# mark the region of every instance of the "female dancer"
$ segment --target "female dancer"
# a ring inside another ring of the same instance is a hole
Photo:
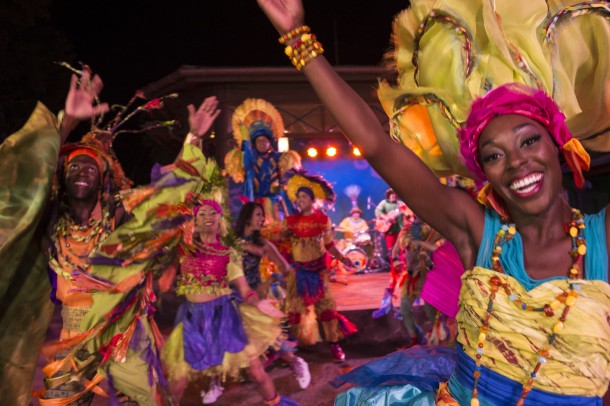
[[[507,84],[496,88],[472,104],[470,115],[459,131],[461,154],[473,176],[488,182],[480,204],[463,191],[444,186],[415,154],[405,147],[392,141],[366,103],[337,75],[321,53],[321,46],[303,25],[303,8],[300,0],[259,0],[259,4],[280,34],[298,68],[302,70],[343,131],[364,154],[372,165],[414,212],[455,245],[467,270],[464,275],[457,318],[459,332],[456,368],[447,386],[441,386],[439,400],[448,404],[524,404],[525,399],[533,404],[601,404],[610,380],[610,327],[607,322],[610,311],[610,286],[608,282],[608,257],[610,222],[605,208],[595,215],[584,215],[568,204],[562,188],[562,161],[572,170],[577,186],[584,183],[583,171],[589,167],[588,155],[567,128],[564,116],[545,92],[519,84]],[[406,403],[410,394],[434,404],[434,392],[394,387],[383,388],[402,390],[401,402]],[[526,75],[508,75],[508,81],[517,79],[536,86]],[[502,22],[496,14],[485,27]],[[429,378],[432,373],[421,368],[419,373]],[[347,404],[348,397],[341,397],[336,404]],[[425,359],[423,367],[432,364],[432,359]],[[521,4],[533,6],[539,3],[529,1]],[[357,403],[357,394],[351,393],[351,399]],[[481,78],[482,87],[490,86]],[[410,384],[423,384],[411,379]]]
[[[241,257],[235,249],[220,241],[227,231],[222,221],[223,210],[217,200],[205,199],[197,202],[193,210],[195,217],[192,254],[185,256],[182,260],[177,286],[177,294],[185,295],[187,300],[180,308],[177,315],[177,325],[163,349],[162,358],[167,370],[173,396],[178,405],[189,380],[199,375],[224,377],[228,375],[236,377],[241,368],[247,368],[250,376],[267,405],[274,405],[289,402],[277,394],[274,384],[266,373],[259,358],[278,338],[281,333],[276,319],[284,315],[267,299],[260,300],[256,292],[250,289],[242,272]],[[244,302],[237,306],[228,283],[233,284]]]
[[[268,258],[276,265],[281,275],[285,275],[289,271],[290,266],[274,245],[262,237],[260,233],[266,217],[263,206],[255,202],[248,202],[241,208],[235,228],[236,235],[243,240],[243,271],[251,289],[256,290],[261,298],[268,297],[281,301],[281,297],[277,297],[270,285],[271,276],[266,283],[261,281],[261,258]],[[289,364],[294,373],[300,387],[304,389],[309,385],[311,378],[307,362],[294,354],[295,348],[283,340],[281,348],[277,352],[280,358]]]

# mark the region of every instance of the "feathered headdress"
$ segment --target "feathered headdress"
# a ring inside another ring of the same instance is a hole
[[[115,116],[107,121],[103,114],[91,120],[91,130],[78,142],[64,145],[60,151],[60,156],[66,164],[70,157],[77,155],[79,151],[93,156],[99,164],[103,163],[100,168],[102,175],[102,183],[105,191],[112,193],[130,188],[133,183],[125,174],[111,146],[118,135],[126,133],[142,133],[159,127],[172,127],[178,124],[176,120],[154,122],[146,127],[137,129],[123,129],[124,125],[135,116],[143,112],[150,112],[163,108],[165,99],[178,97],[176,93],[149,100],[141,91],[137,91],[126,105],[113,105],[112,110],[116,112]],[[62,61],[59,65],[65,67],[78,75],[82,74],[83,70],[92,71],[84,64],[81,69],[77,69]],[[136,106],[138,100],[148,100],[143,104]],[[95,100],[99,105],[99,98]]]
[[[263,135],[269,138],[270,141],[275,141],[284,134],[284,124],[281,115],[273,105],[265,100],[260,99],[248,98],[239,106],[235,110],[232,117],[232,124],[235,140],[240,148],[242,140],[247,139],[253,141],[259,136]]]
[[[287,181],[287,193],[290,199],[296,199],[296,195],[300,188],[306,188],[312,191],[314,199],[320,199],[332,204],[335,200],[336,196],[331,184],[326,179],[319,175],[310,175],[303,169],[295,172],[293,176]]]
[[[220,229],[220,234],[226,246],[234,246],[233,238],[230,227],[231,221],[229,209],[227,205],[228,189],[227,181],[221,170],[213,159],[206,159],[202,175],[186,161],[178,160],[175,165],[186,172],[203,180],[200,186],[193,192],[189,192],[181,203],[159,206],[149,213],[160,219],[165,219],[160,223],[168,225],[163,227],[169,229],[184,224],[183,237],[187,245],[192,243],[193,220],[199,207],[206,205],[211,205],[217,208],[222,214]],[[148,187],[154,190],[164,186],[162,182]],[[174,169],[172,164],[168,169]],[[171,182],[171,178],[166,182]]]

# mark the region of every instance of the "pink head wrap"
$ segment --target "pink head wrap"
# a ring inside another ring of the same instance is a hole
[[[202,200],[197,202],[197,203],[198,204],[193,207],[193,212],[195,216],[196,216],[199,210],[202,206],[209,206],[213,208],[214,208],[221,216],[223,212],[222,208],[219,203],[214,200],[208,199],[204,200]]]
[[[531,88],[525,85],[517,83],[509,83],[494,89],[473,103],[469,117],[459,132],[461,154],[467,167],[478,180],[484,180],[485,176],[481,165],[478,144],[480,135],[493,118],[502,115],[516,114],[535,120],[545,127],[560,149],[568,167],[572,170],[576,186],[580,188],[584,185],[583,171],[589,170],[590,159],[588,154],[577,139],[573,137],[566,125],[564,115],[552,99],[543,91]]]

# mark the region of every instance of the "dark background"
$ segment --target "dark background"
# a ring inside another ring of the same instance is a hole
[[[254,0],[221,1],[193,0],[159,1],[125,0],[121,1],[81,2],[65,0],[2,0],[0,8],[0,139],[21,127],[37,100],[43,101],[53,112],[61,109],[68,85],[70,72],[64,68],[54,65],[52,61],[66,61],[76,65],[81,60],[102,76],[105,85],[101,99],[111,103],[125,103],[136,90],[169,74],[182,65],[194,65],[212,67],[263,66],[290,66],[277,39],[277,34]],[[377,65],[381,62],[390,42],[391,25],[394,14],[408,6],[408,2],[393,0],[305,0],[306,20],[326,48],[326,55],[333,65]]]

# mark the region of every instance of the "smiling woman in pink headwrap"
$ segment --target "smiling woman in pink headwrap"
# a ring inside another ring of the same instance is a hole
[[[475,86],[470,80],[479,79],[484,96],[472,104],[467,121],[457,121],[465,166],[489,185],[481,195],[481,204],[464,191],[444,186],[414,152],[390,139],[369,106],[339,77],[322,55],[323,49],[305,22],[301,0],[259,0],[259,4],[281,36],[280,40],[297,69],[302,70],[343,131],[410,209],[456,246],[464,266],[458,318],[458,352],[452,355],[442,348],[421,349],[396,353],[344,375],[341,380],[364,384],[339,396],[334,404],[406,404],[417,399],[418,404],[446,404],[479,405],[530,404],[601,405],[610,380],[610,286],[608,282],[608,258],[610,222],[605,209],[589,216],[570,206],[562,187],[562,162],[572,169],[577,186],[583,184],[582,172],[588,169],[588,155],[565,127],[565,118],[546,92],[515,84],[500,85],[489,76],[461,79],[464,86]],[[459,36],[466,36],[466,46],[459,38],[460,52],[470,54],[471,46],[481,46],[460,30],[460,22],[448,17],[441,3],[429,15],[450,27]],[[519,68],[534,74],[524,58],[509,43],[501,56],[490,54],[488,58],[520,58]],[[449,83],[444,90],[447,97],[437,103],[447,116],[451,114]],[[437,39],[424,22],[415,41]],[[477,27],[483,30],[503,22],[498,15]],[[379,387],[389,366],[394,368],[386,387]],[[522,72],[503,76],[527,83]],[[466,59],[468,77],[472,64],[490,61]],[[415,80],[426,80],[428,72],[416,71]],[[505,33],[498,27],[497,38],[513,29],[504,23]],[[488,13],[494,5],[483,2],[482,12]],[[598,67],[607,65],[600,55]],[[424,11],[421,5],[411,15]],[[446,382],[436,391],[439,380]],[[413,58],[418,58],[416,43]],[[423,95],[426,89],[416,89]]]

